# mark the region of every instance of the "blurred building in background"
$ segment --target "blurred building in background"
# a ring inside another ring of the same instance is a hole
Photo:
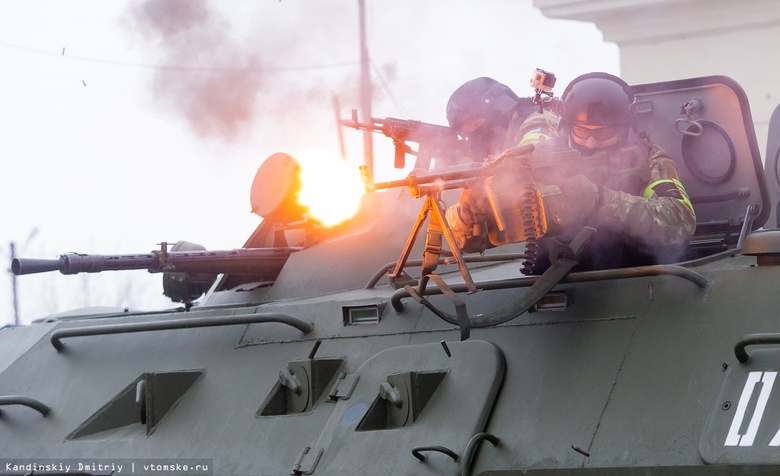
[[[746,92],[749,99],[760,149],[765,157],[768,122],[773,111],[780,102],[780,65],[775,59],[774,47],[780,43],[780,2],[772,0],[625,0],[533,0],[533,4],[547,17],[594,23],[603,34],[605,41],[616,43],[619,49],[621,75],[630,85],[701,76],[724,75],[736,80]]]

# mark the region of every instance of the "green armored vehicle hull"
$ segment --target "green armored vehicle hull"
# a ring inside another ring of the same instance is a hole
[[[710,77],[635,86],[640,126],[675,159],[697,212],[697,232],[684,263],[567,274],[525,312],[498,323],[489,319],[535,290],[539,278],[519,273],[524,244],[505,245],[463,260],[478,292],[469,292],[463,271],[451,261],[442,262],[421,297],[416,290],[425,240],[410,232],[438,211],[402,188],[365,195],[360,213],[345,224],[311,238],[307,229],[291,226],[263,199],[269,215],[243,248],[267,250],[254,269],[229,268],[197,303],[151,313],[80,314],[75,312],[0,331],[0,474],[83,474],[232,474],[236,475],[631,474],[769,474],[780,470],[780,384],[774,388],[780,365],[779,293],[780,233],[777,229],[779,113],[771,123],[765,174],[744,91],[727,77]],[[164,266],[168,288],[188,285],[187,277]],[[198,249],[182,246],[153,255],[163,261]],[[274,171],[289,169],[284,157],[272,156]],[[448,205],[457,201],[457,190],[445,190],[441,198]],[[272,204],[286,199],[275,189]]]

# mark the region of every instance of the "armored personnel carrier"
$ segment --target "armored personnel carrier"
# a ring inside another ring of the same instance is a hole
[[[358,214],[331,229],[313,223],[295,200],[299,167],[293,156],[275,153],[260,168],[251,192],[253,208],[265,218],[241,249],[211,252],[184,241],[146,254],[112,256],[64,255],[57,260],[18,259],[12,265],[15,274],[56,270],[69,273],[138,268],[164,272],[165,293],[181,304],[157,312],[66,313],[0,331],[0,474],[440,475],[573,475],[772,474],[780,471],[780,383],[773,389],[780,366],[778,203],[780,199],[780,111],[772,115],[765,167],[759,153],[747,98],[741,87],[728,77],[714,76],[632,86],[638,100],[638,126],[675,159],[697,214],[697,230],[684,261],[652,266],[566,273],[549,283],[520,271],[528,254],[523,242],[496,247],[481,255],[462,255],[449,247],[446,227],[437,231],[443,207],[457,202],[458,184],[474,170],[437,171],[418,155],[420,174],[380,186],[364,196]],[[530,152],[516,149],[502,160],[513,160]]]

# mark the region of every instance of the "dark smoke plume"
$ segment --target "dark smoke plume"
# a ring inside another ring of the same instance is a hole
[[[231,26],[228,20],[211,7],[207,0],[146,0],[132,5],[129,13],[135,29],[163,57],[159,59],[164,66],[154,71],[153,84],[155,98],[183,116],[193,130],[200,135],[229,141],[236,138],[252,123],[256,96],[261,90],[262,76],[259,71],[261,64],[259,57],[244,48],[231,35]]]

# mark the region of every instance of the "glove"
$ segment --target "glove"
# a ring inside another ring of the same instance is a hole
[[[485,222],[490,211],[490,206],[485,189],[481,184],[471,184],[468,188],[464,188],[461,193],[459,200],[459,208],[460,218],[464,224],[469,225]]]
[[[462,190],[458,204],[449,208],[446,213],[446,220],[453,234],[458,248],[465,253],[477,252],[481,253],[490,246],[487,236],[486,220],[490,209],[486,193],[483,187],[477,185]]]
[[[565,177],[559,179],[557,184],[561,190],[563,201],[565,205],[567,223],[580,223],[584,224],[590,216],[600,205],[600,190],[598,186],[582,174]]]

